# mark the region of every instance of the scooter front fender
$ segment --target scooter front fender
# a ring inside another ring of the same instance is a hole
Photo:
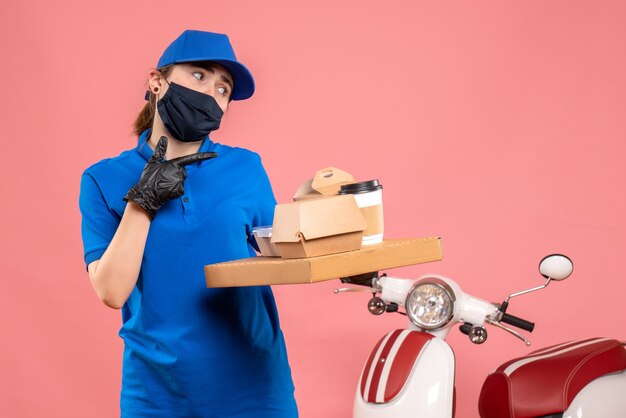
[[[451,418],[453,414],[455,361],[453,351],[445,341],[423,332],[410,330],[398,330],[386,335],[374,349],[362,372],[354,403],[354,418],[401,418],[418,416],[422,418]],[[398,377],[409,375],[405,379]],[[410,356],[412,361],[405,361]]]

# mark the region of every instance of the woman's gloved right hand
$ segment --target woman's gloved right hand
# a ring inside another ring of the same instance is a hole
[[[154,219],[158,210],[164,202],[180,197],[184,194],[184,181],[187,175],[185,168],[186,165],[217,157],[217,153],[211,152],[197,153],[173,159],[169,161],[163,160],[167,148],[168,140],[163,135],[159,140],[153,155],[148,161],[137,184],[130,189],[124,198],[125,201],[133,201],[145,210],[152,221]]]

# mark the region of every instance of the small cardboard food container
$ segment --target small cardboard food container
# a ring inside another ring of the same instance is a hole
[[[327,167],[316,172],[314,177],[302,183],[297,190],[293,197],[293,201],[297,201],[337,195],[338,195],[341,186],[347,184],[355,182],[354,177],[349,173],[334,167]]]
[[[272,231],[271,243],[275,244],[282,258],[296,258],[313,257],[361,249],[363,233],[367,226],[366,222],[353,196],[349,195],[338,195],[323,198],[302,200],[287,204],[278,204],[275,209]]]
[[[260,252],[262,256],[273,257],[279,257],[280,255],[279,251],[275,244],[271,243],[272,230],[272,226],[261,226],[257,227],[254,227],[252,231],[254,236]]]

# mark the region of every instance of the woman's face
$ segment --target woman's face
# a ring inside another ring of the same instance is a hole
[[[219,64],[207,62],[205,63],[186,63],[176,64],[167,78],[168,82],[173,82],[188,88],[211,96],[215,98],[222,111],[226,112],[233,87],[233,79],[229,72]],[[161,90],[159,96],[163,97],[169,87],[166,82],[160,83]]]

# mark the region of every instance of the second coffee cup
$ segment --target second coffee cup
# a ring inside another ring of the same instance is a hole
[[[362,244],[363,246],[381,243],[383,239],[384,224],[383,217],[382,192],[382,186],[377,179],[366,181],[342,185],[338,194],[350,194],[354,195],[356,201],[367,223],[367,227],[364,233]]]

